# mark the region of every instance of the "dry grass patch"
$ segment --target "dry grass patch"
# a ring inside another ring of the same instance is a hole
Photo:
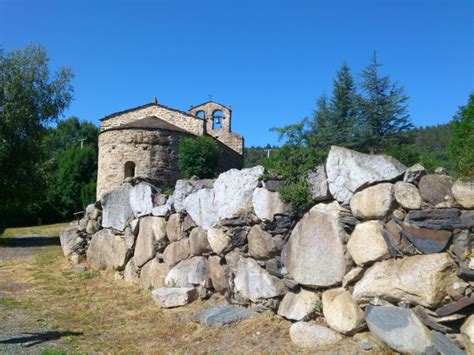
[[[81,336],[65,336],[58,341],[58,345],[69,353],[101,352],[106,353],[200,353],[212,354],[219,353],[263,353],[290,353],[303,351],[292,345],[289,335],[290,322],[284,320],[270,312],[259,314],[254,318],[220,328],[205,328],[191,320],[195,313],[215,305],[226,303],[221,296],[213,296],[209,301],[197,301],[185,307],[167,310],[158,308],[153,302],[149,291],[137,286],[114,280],[113,274],[91,270],[81,273],[74,272],[63,256],[59,246],[52,245],[42,249],[31,259],[0,264],[0,286],[13,285],[10,289],[5,288],[5,307],[9,307],[11,312],[23,307],[22,325],[35,324],[52,331],[83,333]],[[319,353],[363,353],[355,342],[348,338],[330,349],[321,349]]]
[[[54,224],[38,226],[23,227],[13,228],[7,228],[1,236],[4,237],[12,237],[22,235],[45,235],[53,237],[58,236],[60,232],[71,225],[68,223],[57,223],[59,224]]]

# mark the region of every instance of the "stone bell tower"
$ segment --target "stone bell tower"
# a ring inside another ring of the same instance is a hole
[[[213,101],[209,101],[197,106],[191,106],[189,113],[203,120],[204,120],[205,134],[212,136],[222,143],[226,145],[242,156],[244,148],[244,141],[242,136],[232,132],[231,126],[232,112],[231,107],[223,105]]]

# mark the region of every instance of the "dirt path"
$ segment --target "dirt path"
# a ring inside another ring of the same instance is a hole
[[[58,245],[58,238],[44,235],[26,235],[14,237],[3,237],[0,241],[0,353],[4,354],[31,353],[40,353],[45,349],[54,349],[58,347],[56,340],[62,336],[48,329],[41,321],[31,322],[31,312],[29,305],[21,302],[18,295],[26,293],[33,287],[32,283],[21,281],[15,281],[16,278],[21,279],[20,274],[24,268],[31,264],[35,254],[49,247]]]
[[[0,237],[0,354],[27,353],[37,354],[47,348],[50,354],[59,350],[67,352],[140,353],[180,353],[184,354],[223,353],[286,353],[305,352],[292,345],[289,335],[291,323],[269,312],[259,314],[253,318],[220,328],[205,328],[191,320],[194,314],[215,305],[224,304],[223,298],[217,295],[206,301],[197,301],[185,307],[166,310],[158,308],[153,302],[149,292],[137,286],[114,280],[113,274],[91,270],[80,273],[73,272],[63,256],[57,237],[25,236],[9,238]],[[357,342],[347,337],[338,345],[309,352],[312,353],[357,354],[380,353],[381,349],[370,352],[362,351]]]

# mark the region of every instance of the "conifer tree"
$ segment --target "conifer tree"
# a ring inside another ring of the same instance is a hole
[[[379,73],[379,68],[381,65],[377,61],[375,52],[371,62],[361,74],[362,79],[361,86],[365,95],[359,97],[359,105],[361,116],[361,127],[357,139],[359,150],[367,151],[371,153],[377,153],[381,151],[390,144],[397,143],[404,135],[399,133],[405,132],[414,127],[413,126],[408,115],[406,103],[408,98],[404,93],[403,87],[391,82],[388,76],[384,76]]]
[[[354,143],[354,133],[357,122],[357,99],[354,81],[350,72],[349,66],[345,62],[336,73],[336,77],[333,81],[333,90],[330,98],[324,95],[318,98],[316,102],[316,109],[313,114],[313,120],[311,124],[311,133],[312,139],[315,143],[313,146],[318,149],[322,149],[328,151],[331,145],[338,145],[348,147],[352,147]]]

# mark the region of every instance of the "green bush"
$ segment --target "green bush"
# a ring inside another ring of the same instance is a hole
[[[306,207],[312,202],[308,187],[308,184],[305,178],[310,170],[324,161],[325,154],[311,148],[300,145],[294,144],[292,145],[284,145],[279,149],[272,151],[272,155],[268,158],[262,159],[262,163],[270,175],[281,175],[284,179],[284,184],[279,190],[284,201],[291,203],[294,208],[298,209]]]
[[[82,187],[81,190],[81,194],[82,204],[84,209],[90,204],[95,203],[96,199],[96,182],[90,182]]]
[[[459,111],[453,121],[451,128],[451,139],[449,148],[449,152],[454,164],[455,171],[460,176],[474,177],[474,93],[471,93],[467,105],[460,107]]]
[[[216,140],[207,136],[201,136],[194,138],[181,138],[179,145],[178,162],[183,178],[189,178],[195,175],[201,178],[210,178],[215,177],[218,163],[220,156],[220,150]]]

